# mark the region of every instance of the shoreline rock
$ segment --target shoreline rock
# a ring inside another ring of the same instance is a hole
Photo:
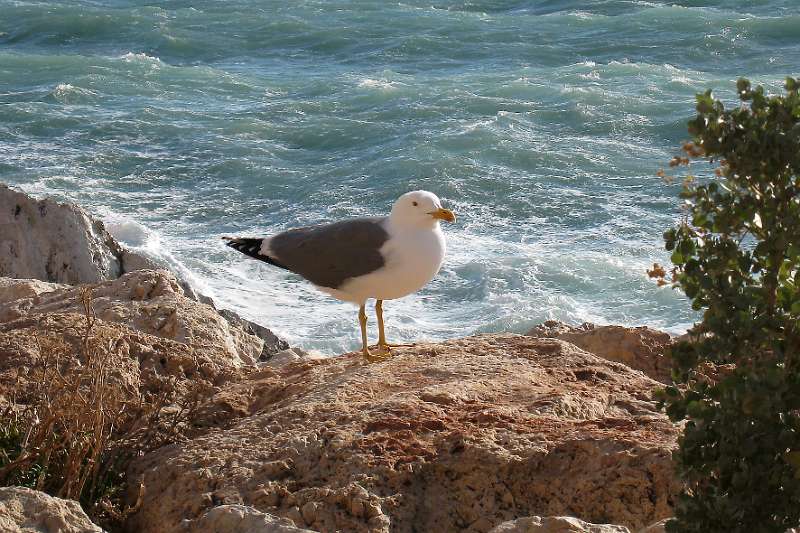
[[[492,529],[489,533],[631,533],[627,527],[608,524],[593,524],[571,517],[546,517],[532,516],[506,522]]]
[[[75,285],[113,280],[130,273],[142,270],[168,270],[167,266],[123,246],[107,231],[103,222],[93,217],[78,205],[67,202],[59,202],[51,198],[38,199],[0,183],[0,278],[40,280],[44,282]],[[183,290],[183,295],[210,306],[231,325],[263,340],[263,350],[255,359],[266,361],[276,353],[289,348],[289,344],[266,327],[247,320],[230,310],[217,310],[212,298],[200,293],[179,275],[172,273]]]
[[[587,323],[577,326],[572,326],[556,321],[547,321],[528,331],[527,335],[532,337],[555,338],[569,342],[589,352],[612,361],[621,362],[634,369],[639,370],[657,381],[667,384],[672,383],[671,374],[671,361],[665,352],[674,341],[671,335],[645,326],[635,327],[628,327],[612,325],[603,326]]]
[[[106,322],[124,325],[133,330],[196,347],[212,347],[234,366],[254,365],[264,350],[263,341],[240,326],[234,325],[208,305],[191,300],[185,296],[176,278],[167,271],[138,270],[113,280],[76,287],[52,284],[46,287],[37,282],[19,282],[17,293],[30,293],[40,289],[45,292],[4,302],[0,299],[0,324],[31,317],[84,313],[80,295],[83,288],[91,288],[93,309],[96,317]],[[8,278],[0,278],[0,287],[9,286]]]
[[[624,365],[593,356],[564,341],[505,334],[479,336],[400,349],[387,361],[367,366],[357,353],[316,361],[303,361],[276,368],[263,368],[226,387],[229,397],[245,414],[223,430],[213,429],[183,444],[164,447],[132,464],[131,479],[141,479],[147,488],[146,500],[129,525],[142,533],[179,531],[183,519],[193,520],[219,505],[244,505],[312,530],[365,532],[456,531],[485,532],[507,520],[533,515],[568,515],[595,522],[611,522],[638,529],[670,515],[677,484],[672,474],[671,455],[678,431],[650,400],[650,391],[659,384]]]
[[[115,278],[123,273],[122,264],[123,249],[106,230],[102,222],[92,218],[81,208],[74,204],[58,202],[50,198],[38,200],[0,183],[0,276],[15,278],[31,278],[49,282],[72,284],[89,283]]]

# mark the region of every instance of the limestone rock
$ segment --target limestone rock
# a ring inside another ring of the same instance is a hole
[[[489,533],[631,533],[628,528],[621,526],[605,524],[591,524],[575,518],[569,517],[545,517],[533,516],[506,522],[492,529]]]
[[[314,359],[323,359],[325,356],[310,352],[295,347],[285,349],[278,352],[266,360],[263,365],[271,367],[277,367],[303,360]]]
[[[646,374],[650,377],[663,383],[671,383],[671,361],[665,354],[666,349],[672,344],[673,340],[670,334],[646,327],[600,326],[586,323],[576,327],[570,326],[554,321],[548,321],[532,329],[526,334],[536,337],[557,338],[572,343],[584,350],[609,360],[623,363]]]
[[[124,274],[142,270],[160,270],[168,266],[153,258],[130,250],[119,244],[106,229],[102,221],[94,218],[75,204],[58,202],[50,198],[39,200],[0,184],[0,277],[36,280],[74,285],[116,279]],[[232,326],[263,340],[262,347],[256,359],[264,360],[290,346],[267,328],[243,319],[231,311],[218,311]],[[178,275],[177,281],[186,297],[214,307],[212,300],[194,289],[190,283]],[[0,284],[0,302],[5,298]]]
[[[21,487],[1,487],[0,492],[0,531],[11,533],[102,533],[102,529],[90,521],[78,502],[53,497],[39,491]]]
[[[242,505],[233,504],[215,507],[206,512],[202,517],[193,521],[187,521],[187,530],[191,533],[313,533],[309,530],[296,528],[286,520],[281,520],[250,507]]]
[[[266,361],[280,352],[290,348],[288,343],[284,340],[280,338],[267,328],[243,318],[233,311],[222,309],[217,312],[232,325],[240,328],[246,332],[259,338],[264,341],[262,351],[258,358],[259,361]]]
[[[216,393],[210,396],[207,406],[199,410],[195,426],[205,426],[206,411],[213,410],[220,418],[225,411],[227,420],[241,415],[241,410],[233,408],[236,402],[229,394],[227,399],[220,387],[242,373],[221,351],[198,348],[135,331],[123,325],[96,320],[91,333],[97,338],[113,339],[115,355],[112,360],[114,379],[123,384],[125,388],[143,392],[158,393],[165,391],[174,394],[177,401],[191,390],[202,386]],[[0,322],[0,409],[5,408],[11,400],[21,404],[26,403],[28,392],[35,384],[28,381],[37,379],[29,372],[37,362],[50,356],[53,346],[67,346],[71,355],[63,364],[77,365],[86,324],[85,317],[75,313],[53,313],[25,317],[8,322]]]
[[[0,184],[0,276],[16,278],[31,278],[52,282],[73,284],[95,282],[118,277],[122,271],[121,262],[122,248],[105,229],[102,222],[91,219],[85,211],[74,204],[60,203],[49,198],[38,200]]]
[[[210,300],[194,293],[186,283],[118,245],[100,223],[75,206],[31,198],[0,185],[0,277],[0,308],[0,407],[25,404],[30,368],[55,342],[68,346],[63,364],[81,364],[77,355],[86,323],[80,298],[84,288],[64,284],[90,283],[96,317],[93,332],[114,343],[112,379],[140,392],[176,394],[163,409],[180,410],[198,384],[204,392],[169,444],[138,458],[128,469],[132,504],[141,479],[146,487],[143,504],[125,527],[146,533],[233,531],[330,531],[404,533],[416,531],[484,533],[501,527],[551,527],[545,531],[580,531],[600,527],[636,530],[672,514],[672,500],[678,488],[669,459],[679,431],[650,401],[655,381],[669,378],[669,365],[662,354],[670,336],[642,328],[580,326],[547,323],[531,333],[539,338],[510,335],[488,335],[399,349],[385,362],[367,365],[358,354],[319,359],[289,346],[270,331],[226,311],[217,311]],[[72,531],[68,522],[30,505],[0,493],[0,530],[21,531],[17,518],[45,516],[42,529],[32,521],[29,531]],[[621,526],[598,526],[609,521]]]
[[[293,522],[297,527],[326,532],[486,532],[504,522],[526,516],[575,516],[592,523],[612,522],[635,530],[672,514],[671,501],[678,489],[670,459],[678,431],[649,399],[656,382],[622,364],[599,358],[563,341],[506,334],[482,336],[397,349],[391,359],[368,365],[358,353],[320,360],[305,360],[275,368],[263,367],[226,386],[224,392],[237,400],[241,415],[222,429],[212,428],[190,441],[164,447],[137,460],[130,469],[131,479],[141,479],[147,488],[142,506],[127,526],[143,533],[182,531],[182,520],[198,520],[216,506],[243,505]]]
[[[103,222],[93,217],[78,205],[59,202],[51,198],[37,199],[0,183],[0,276],[21,279],[31,279],[68,284],[92,283],[116,278],[124,273],[142,269],[157,269],[165,267],[150,258],[125,248],[108,232]]]
[[[65,289],[67,285],[43,282],[38,280],[22,280],[0,277],[0,305],[27,298],[35,298],[41,294],[58,290]]]
[[[166,265],[162,264],[151,258],[146,256],[129,250],[123,247],[123,251],[121,257],[122,273],[132,272],[138,270],[154,270],[165,269]]]
[[[561,334],[580,332],[590,330],[596,327],[595,324],[589,323],[584,323],[578,326],[572,326],[559,321],[549,320],[532,328],[527,333],[527,335],[535,337],[552,338],[558,338]]]
[[[138,270],[113,280],[90,285],[93,297],[93,308],[97,317],[104,321],[122,324],[141,332],[190,345],[197,351],[212,351],[216,354],[221,352],[228,361],[237,366],[254,364],[263,351],[263,341],[226,320],[211,307],[185,297],[177,279],[167,271]],[[43,285],[28,280],[18,283],[12,294],[31,295],[6,302],[3,293],[11,294],[14,284],[5,279],[0,286],[0,323],[36,315],[73,313],[82,314],[83,308],[80,297],[82,287]]]

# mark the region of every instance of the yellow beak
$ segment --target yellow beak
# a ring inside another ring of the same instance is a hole
[[[449,222],[455,222],[456,218],[454,214],[450,209],[440,208],[435,211],[429,213],[433,218]]]

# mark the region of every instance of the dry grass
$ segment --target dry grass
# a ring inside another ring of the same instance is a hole
[[[81,293],[85,320],[79,333],[80,343],[77,349],[61,339],[37,339],[38,359],[27,374],[33,389],[26,391],[24,403],[12,401],[0,420],[0,485],[22,485],[41,490],[58,497],[79,500],[92,519],[108,529],[117,530],[138,505],[125,507],[122,502],[129,483],[125,472],[131,459],[179,438],[182,428],[192,416],[205,394],[200,388],[180,397],[171,381],[166,378],[156,393],[142,391],[124,370],[138,364],[123,354],[121,338],[97,329],[90,288]],[[139,501],[145,488],[139,485]]]

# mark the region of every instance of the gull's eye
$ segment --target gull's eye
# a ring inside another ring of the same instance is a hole
[[[413,200],[412,204],[414,207],[418,206],[418,202],[414,201]]]

